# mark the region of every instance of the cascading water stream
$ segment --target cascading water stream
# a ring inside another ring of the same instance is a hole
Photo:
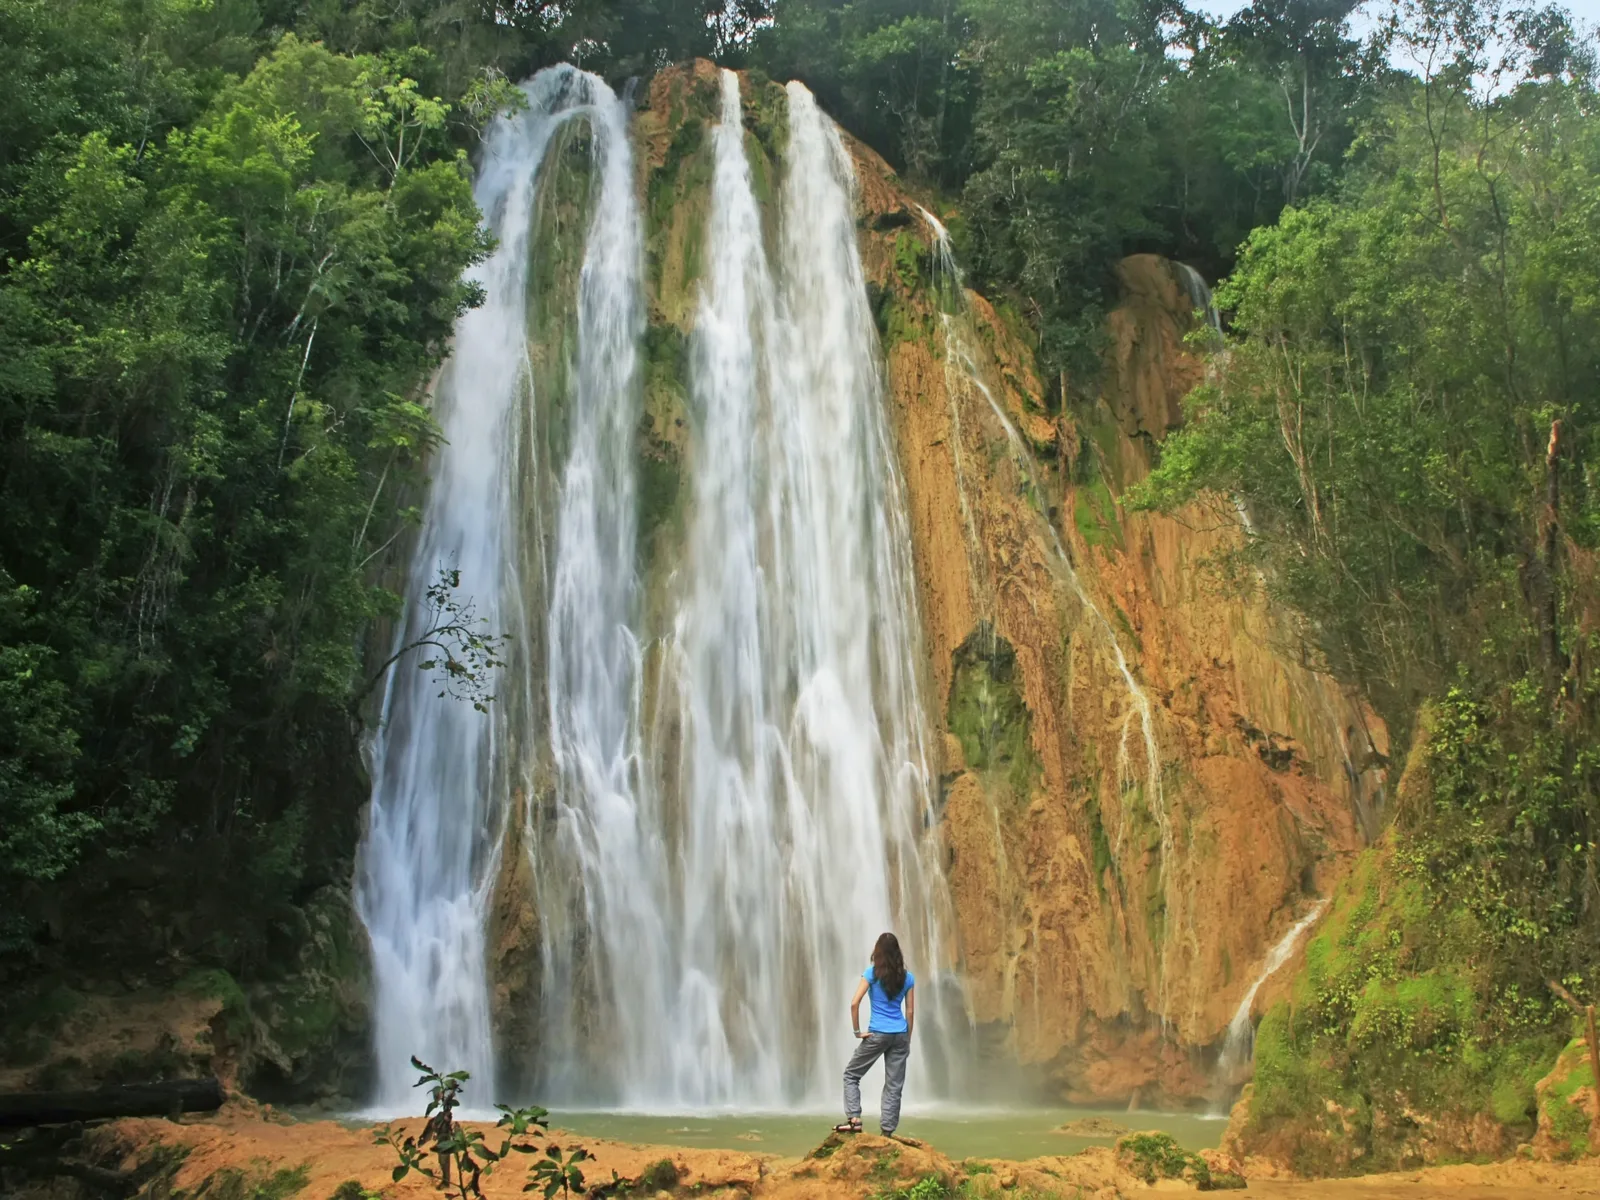
[[[1128,709],[1123,718],[1118,753],[1119,781],[1126,792],[1132,775],[1129,746],[1133,721],[1137,717],[1144,750],[1143,777],[1147,804],[1159,830],[1168,912],[1180,911],[1171,890],[1174,884],[1170,867],[1174,860],[1173,826],[1165,803],[1159,746],[1155,736],[1153,709],[1149,698],[1132,671],[1113,628],[1083,586],[1052,520],[1042,522],[1047,532],[1057,573],[1069,586],[1100,631],[1128,695]],[[932,213],[918,207],[934,236],[936,286],[940,294],[940,318],[948,363],[958,368],[967,383],[982,396],[1004,432],[1012,459],[1041,505],[1045,504],[1032,454],[984,378],[972,340],[965,327],[968,315],[964,281],[954,256],[947,229]],[[1171,929],[1160,943],[1160,985],[1164,997],[1166,984],[1166,955]],[[1125,822],[1118,821],[1115,850],[1120,854]],[[959,446],[957,452],[958,484],[961,465]],[[960,491],[965,504],[964,483]]]
[[[808,898],[823,936],[813,936],[811,1003],[819,1033],[808,1067],[820,1094],[831,1098],[833,1074],[826,1050],[842,1050],[835,979],[844,976],[848,990],[870,944],[873,919],[898,929],[910,961],[921,966],[919,1020],[928,1031],[914,1060],[913,1076],[938,1073],[940,1052],[954,1053],[965,1017],[943,996],[939,975],[946,896],[938,862],[927,719],[918,664],[924,661],[915,604],[906,507],[888,427],[881,354],[859,251],[853,164],[837,130],[802,84],[787,84],[788,144],[781,203],[781,300],[787,337],[786,402],[777,408],[772,436],[781,452],[783,488],[768,498],[775,525],[787,527],[790,570],[773,580],[772,598],[788,603],[789,623],[783,629],[783,670],[794,679],[790,742],[798,795],[809,798],[811,835]]]
[[[485,908],[499,864],[501,835],[510,795],[527,784],[528,755],[521,750],[536,690],[534,654],[544,580],[528,577],[518,564],[541,559],[522,544],[528,505],[536,505],[537,481],[525,479],[533,398],[527,360],[527,285],[538,183],[547,150],[562,124],[583,116],[595,124],[597,153],[605,155],[604,115],[615,100],[601,81],[565,66],[542,72],[526,85],[527,110],[492,124],[474,194],[498,241],[497,249],[471,275],[484,289],[485,302],[458,322],[455,347],[436,386],[436,410],[446,438],[435,457],[425,517],[408,584],[408,615],[396,643],[405,646],[427,627],[426,593],[441,568],[455,569],[489,631],[512,634],[512,665],[495,681],[499,702],[488,717],[462,702],[440,695],[437,681],[406,658],[389,671],[371,761],[373,795],[356,878],[355,903],[371,939],[376,990],[377,1106],[394,1111],[410,1104],[413,1054],[440,1068],[471,1071],[473,1104],[486,1107],[494,1095],[494,1063],[485,957]]]
[[[542,892],[549,1058],[563,1055],[546,1094],[568,1101],[659,1111],[827,1105],[849,1038],[841,1014],[877,931],[898,926],[914,968],[927,980],[937,966],[943,889],[925,830],[933,823],[903,505],[889,452],[875,337],[855,240],[849,161],[832,126],[803,89],[791,85],[779,252],[770,258],[745,146],[737,75],[724,72],[700,293],[690,345],[689,502],[684,555],[668,583],[670,619],[650,659],[657,664],[650,719],[639,721],[640,663],[621,608],[612,610],[618,682],[593,695],[611,757],[561,783],[562,840],[535,850],[535,875],[547,880],[572,863],[576,886]],[[581,693],[551,688],[556,724],[582,715]],[[923,990],[922,1022],[939,1017],[932,987]],[[559,561],[574,552],[563,525]]]
[[[561,480],[546,632],[549,662],[546,678],[555,819],[549,824],[530,818],[528,842],[542,934],[542,1027],[561,1033],[547,1053],[542,1082],[553,1098],[588,1097],[591,1060],[572,1052],[599,1023],[589,1007],[605,996],[617,1001],[605,1008],[606,1050],[641,1071],[666,1048],[647,1018],[671,999],[663,987],[671,915],[662,904],[668,872],[659,805],[645,775],[640,715],[644,674],[638,627],[637,518],[634,442],[641,406],[640,341],[644,331],[642,222],[635,187],[627,107],[607,89],[589,113],[595,153],[594,204],[578,286],[576,334],[568,424],[570,441]]]
[[[1252,1011],[1256,995],[1269,977],[1285,964],[1305,933],[1321,916],[1328,904],[1327,899],[1319,899],[1308,913],[1293,925],[1272,949],[1263,963],[1260,971],[1238,1006],[1228,1028],[1219,1060],[1218,1071],[1224,1085],[1231,1084],[1239,1073],[1251,1060],[1254,1038]]]
[[[1174,263],[1193,308],[1203,313],[1206,324],[1215,336],[1221,337],[1222,331],[1220,315],[1215,303],[1212,290],[1198,271],[1183,262]]]
[[[476,191],[499,245],[478,273],[486,303],[463,318],[436,396],[445,431],[410,587],[414,610],[441,565],[458,569],[490,628],[517,638],[492,718],[443,698],[424,672],[391,671],[374,759],[374,795],[356,892],[375,949],[381,1108],[400,1108],[410,1097],[409,1056],[472,1073],[475,1106],[496,1097],[486,926],[507,814],[528,798],[524,831],[539,940],[540,1050],[534,1075],[542,1100],[659,1110],[830,1105],[851,1040],[842,1013],[878,931],[895,927],[918,976],[924,1095],[965,1016],[940,996],[946,898],[938,865],[908,530],[889,437],[876,336],[856,241],[852,165],[837,131],[804,88],[792,83],[778,237],[769,248],[746,149],[737,76],[724,73],[700,298],[691,340],[686,545],[659,598],[667,623],[651,635],[639,572],[634,436],[642,410],[643,241],[625,107],[599,79],[561,66],[527,84],[528,111],[493,125]],[[540,253],[561,251],[542,231],[558,169],[555,134],[576,119],[588,128],[589,216],[575,298],[540,294]],[[575,305],[575,331],[530,357],[531,328]]]

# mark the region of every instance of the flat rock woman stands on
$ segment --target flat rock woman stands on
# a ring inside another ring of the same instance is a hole
[[[844,1070],[844,1094],[846,1121],[834,1127],[837,1133],[859,1133],[862,1129],[861,1079],[880,1057],[884,1058],[886,1075],[881,1104],[880,1125],[883,1135],[892,1135],[898,1123],[915,1012],[914,977],[906,968],[896,935],[886,932],[877,939],[870,963],[857,986],[850,1008],[853,1029],[860,1043]],[[859,1014],[861,1000],[869,994],[871,999],[868,1032],[862,1033]]]

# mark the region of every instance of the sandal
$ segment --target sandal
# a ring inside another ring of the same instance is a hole
[[[863,1126],[860,1118],[848,1118],[846,1122],[833,1126],[833,1132],[843,1134],[858,1134],[862,1132]]]

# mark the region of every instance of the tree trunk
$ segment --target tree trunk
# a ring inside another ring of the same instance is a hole
[[[0,1128],[16,1128],[120,1117],[173,1115],[186,1112],[209,1112],[220,1108],[224,1100],[222,1085],[213,1078],[168,1081],[105,1087],[88,1091],[0,1094]]]
[[[1561,450],[1562,423],[1559,419],[1552,422],[1546,456],[1546,484],[1543,557],[1544,591],[1541,618],[1543,647],[1546,661],[1558,679],[1567,667],[1561,651],[1559,627],[1559,461]]]

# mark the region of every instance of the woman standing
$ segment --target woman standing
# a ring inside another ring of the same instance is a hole
[[[859,1133],[862,1129],[861,1079],[880,1057],[884,1058],[886,1075],[881,1104],[880,1129],[888,1137],[897,1128],[915,1012],[914,977],[906,968],[896,935],[885,931],[876,941],[870,963],[858,984],[850,1006],[852,1026],[860,1043],[844,1070],[845,1122],[833,1127],[838,1133]],[[862,998],[871,995],[868,1032],[861,1032],[859,1013]]]

